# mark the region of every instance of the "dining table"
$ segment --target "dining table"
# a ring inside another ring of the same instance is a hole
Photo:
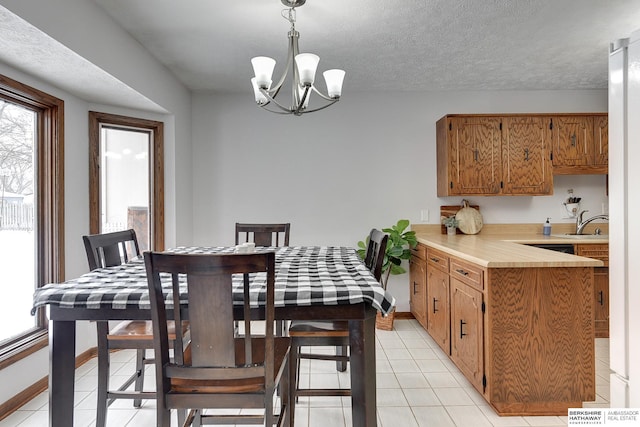
[[[375,323],[376,313],[389,314],[395,305],[395,298],[383,288],[359,257],[354,248],[335,246],[293,246],[289,247],[256,247],[255,251],[276,251],[275,302],[276,320],[348,320],[350,341],[350,366],[352,419],[353,427],[376,426],[376,382]],[[122,265],[94,270],[69,281],[48,284],[35,291],[32,312],[43,307],[49,308],[49,425],[57,427],[73,426],[76,322],[90,320],[150,320],[151,316],[146,272],[142,257],[137,257]],[[257,276],[252,279],[250,293],[253,319],[259,320],[264,314],[265,281]],[[238,247],[216,247],[184,246],[170,249],[164,252],[187,254],[233,253],[238,251]],[[181,313],[188,320],[187,285],[181,286]],[[241,305],[242,291],[234,286],[234,297]],[[171,317],[173,310],[171,296],[167,295],[166,302]],[[233,312],[240,321],[243,311],[239,309]]]

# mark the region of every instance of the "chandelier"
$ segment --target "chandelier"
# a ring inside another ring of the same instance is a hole
[[[256,103],[267,111],[282,114],[292,114],[299,116],[305,113],[314,112],[329,107],[340,99],[345,71],[337,69],[328,70],[323,73],[327,89],[327,95],[323,94],[315,87],[314,83],[317,66],[320,58],[316,55],[311,53],[299,53],[298,41],[300,33],[295,29],[296,13],[295,8],[303,5],[307,0],[280,0],[283,4],[290,8],[282,10],[282,16],[290,22],[291,26],[288,33],[289,43],[287,62],[284,72],[276,84],[272,87],[272,76],[276,61],[272,58],[261,56],[252,58],[251,62],[256,76],[251,79]],[[291,72],[292,78],[291,106],[287,107],[275,100],[278,95],[289,72]],[[309,109],[309,99],[313,91],[324,100],[323,105]],[[273,108],[272,104],[278,108]]]

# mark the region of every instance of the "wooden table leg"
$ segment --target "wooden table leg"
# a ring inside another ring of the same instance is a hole
[[[52,321],[49,333],[50,362],[49,377],[49,427],[73,427],[73,412],[75,369],[75,346],[76,326],[75,321]]]
[[[371,308],[366,310],[365,320],[349,320],[350,340],[350,359],[352,402],[352,426],[357,427],[373,427],[377,426],[376,409],[376,369],[375,346],[375,310]]]

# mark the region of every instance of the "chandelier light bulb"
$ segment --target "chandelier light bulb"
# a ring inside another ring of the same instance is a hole
[[[261,56],[257,57],[253,57],[251,61],[254,71],[257,86],[263,89],[269,89],[272,79],[274,69],[276,62],[274,59],[268,57]]]
[[[256,79],[255,77],[251,79],[252,88],[253,86],[255,100],[258,105],[265,105],[268,101],[268,100],[265,95],[261,92],[257,84]],[[270,81],[268,86],[270,86],[271,82]]]
[[[309,53],[303,53],[295,56],[295,62],[297,66],[299,75],[300,85],[307,86],[313,85],[315,77],[316,70],[320,59],[317,55]]]
[[[323,74],[327,88],[328,96],[333,99],[340,98],[342,90],[343,83],[345,75],[345,71],[340,69],[333,69],[329,70],[326,70]]]

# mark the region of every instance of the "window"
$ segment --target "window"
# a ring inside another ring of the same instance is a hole
[[[44,310],[39,310],[35,317],[30,315],[33,290],[47,283],[64,281],[64,210],[63,129],[64,105],[63,101],[40,91],[0,75],[0,281],[5,291],[11,288],[11,293],[0,299],[0,369],[47,345],[47,323]]]
[[[90,126],[90,228],[92,234],[109,232],[133,228],[136,232],[141,250],[160,250],[164,249],[163,144],[163,123],[154,121],[95,112],[89,112]]]

